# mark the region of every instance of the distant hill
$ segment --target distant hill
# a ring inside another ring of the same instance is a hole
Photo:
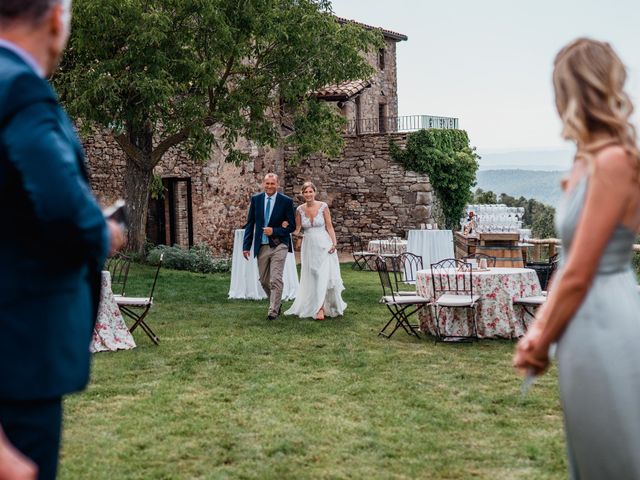
[[[516,197],[532,198],[549,205],[555,207],[557,206],[562,194],[560,182],[565,172],[559,171],[540,171],[516,169],[505,169],[503,170],[479,170],[477,173],[477,184],[476,188],[493,191],[497,195],[504,193]]]

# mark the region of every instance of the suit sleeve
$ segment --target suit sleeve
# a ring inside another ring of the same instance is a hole
[[[6,148],[7,159],[20,175],[24,190],[31,204],[43,242],[43,248],[51,249],[52,253],[74,261],[94,260],[101,263],[109,251],[109,233],[102,213],[78,164],[78,154],[62,125],[60,107],[52,98],[44,98],[14,111],[2,132],[2,143]],[[29,80],[21,84],[21,88],[44,88],[33,81]]]
[[[293,200],[289,199],[286,209],[286,215],[288,226],[286,227],[281,227],[281,226],[273,228],[274,234],[279,237],[285,237],[290,235],[294,231],[296,226],[295,221],[295,212],[293,204]]]
[[[250,251],[253,241],[255,222],[255,215],[254,198],[252,197],[250,202],[250,206],[247,218],[247,221],[244,227],[243,251]]]

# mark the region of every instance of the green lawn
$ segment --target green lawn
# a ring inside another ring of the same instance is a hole
[[[399,331],[389,341],[376,335],[388,318],[385,307],[376,303],[381,293],[376,273],[353,272],[347,263],[342,267],[348,305],[345,317],[319,322],[283,317],[274,322],[265,322],[266,302],[227,300],[229,275],[205,275],[162,270],[150,322],[162,340],[157,347],[140,331],[134,332],[138,346],[135,350],[94,354],[93,379],[88,390],[65,401],[65,424],[60,479],[263,479],[306,478],[537,479],[566,478],[562,425],[555,368],[532,388],[524,402],[520,402],[520,380],[509,367],[514,344],[508,341],[483,341],[468,345],[435,344],[432,339],[416,340]],[[135,265],[127,294],[143,294],[154,269]]]

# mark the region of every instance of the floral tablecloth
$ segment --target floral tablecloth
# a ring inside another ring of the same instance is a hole
[[[374,253],[381,254],[399,254],[407,252],[407,240],[373,240],[369,241],[367,251]]]
[[[480,302],[476,307],[478,335],[481,338],[516,338],[525,334],[522,323],[523,315],[522,307],[513,305],[513,300],[518,297],[541,295],[540,283],[534,270],[523,268],[491,268],[486,271],[473,271],[473,292],[481,297]],[[465,308],[443,308],[440,312],[440,333],[447,336],[467,336],[472,333],[471,314]],[[433,300],[433,288],[430,270],[422,270],[417,272],[417,290],[419,295]],[[420,319],[421,329],[433,335],[436,335],[434,308],[426,308],[420,310]],[[453,277],[456,273],[452,271],[448,274]]]
[[[90,352],[113,351],[121,349],[131,349],[137,346],[127,326],[117,305],[112,291],[110,273],[107,271],[102,271],[102,277],[101,294],[97,320],[94,328]]]

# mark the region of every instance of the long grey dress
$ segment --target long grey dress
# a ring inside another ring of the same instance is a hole
[[[635,236],[633,232],[619,224],[608,243],[589,292],[558,343],[557,360],[571,477],[575,480],[606,479],[640,479],[640,296],[636,288],[635,276],[631,268],[631,251]],[[571,248],[571,244],[585,200],[589,177],[584,177],[559,207],[555,223],[567,253]]]

